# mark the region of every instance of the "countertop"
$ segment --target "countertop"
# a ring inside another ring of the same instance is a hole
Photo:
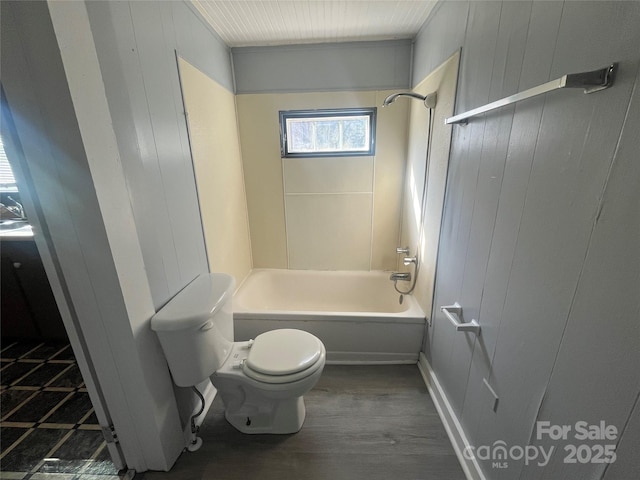
[[[28,223],[20,222],[21,223],[4,221],[0,225],[0,240],[5,241],[28,241],[33,240],[33,229]]]

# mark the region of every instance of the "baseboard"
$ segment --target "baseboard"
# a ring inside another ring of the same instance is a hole
[[[410,364],[415,365],[418,360],[418,354],[408,353],[392,353],[370,352],[350,352],[328,351],[327,356],[326,363],[332,365],[376,365],[399,364]]]
[[[421,352],[419,358],[418,367],[432,399],[434,403],[452,444],[457,457],[468,480],[486,480],[486,479],[476,459],[468,460],[463,454],[466,447],[470,446],[463,429],[446,395],[428,361],[425,355]]]

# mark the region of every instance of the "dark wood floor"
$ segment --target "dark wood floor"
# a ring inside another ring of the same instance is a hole
[[[194,480],[198,479],[235,480],[280,480],[284,479],[327,480],[401,480],[440,479],[453,480],[465,478],[446,433],[416,365],[391,365],[387,366],[327,366],[317,386],[305,396],[307,415],[302,431],[292,435],[245,435],[238,432],[225,421],[221,401],[217,397],[200,431],[205,445],[195,453],[184,452],[169,473],[150,472],[136,476],[136,480]]]

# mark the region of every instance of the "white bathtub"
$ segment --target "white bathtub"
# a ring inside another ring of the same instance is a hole
[[[319,337],[326,346],[328,363],[416,363],[422,343],[425,325],[425,316],[413,296],[404,296],[401,304],[387,272],[281,270],[273,269],[254,269],[234,295],[234,324],[236,341],[248,340],[266,331],[279,328],[295,328],[305,330]]]

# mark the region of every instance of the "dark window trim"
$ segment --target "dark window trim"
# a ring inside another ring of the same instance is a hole
[[[300,110],[288,110],[279,112],[280,140],[282,158],[300,158],[323,157],[375,156],[376,135],[376,125],[377,107],[368,107],[364,108],[322,109]],[[370,139],[369,146],[369,150],[363,151],[312,152],[296,153],[289,153],[288,148],[286,126],[286,119],[291,118],[316,118],[338,116],[361,116],[363,115],[369,116]]]

